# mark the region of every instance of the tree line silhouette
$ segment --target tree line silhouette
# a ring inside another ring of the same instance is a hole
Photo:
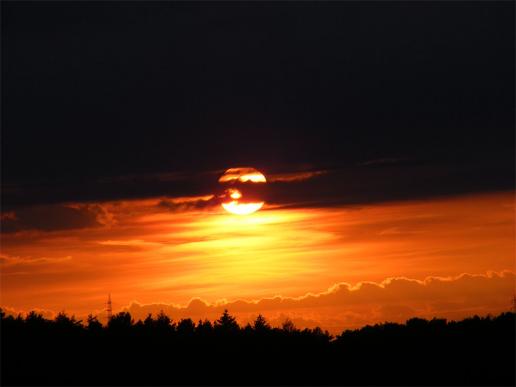
[[[320,328],[298,329],[289,319],[279,328],[272,327],[260,314],[253,323],[241,327],[226,309],[217,321],[201,320],[196,323],[188,318],[175,322],[162,312],[135,322],[128,312],[117,313],[105,327],[91,314],[85,323],[60,312],[52,321],[35,312],[23,316],[7,316],[0,309],[1,325],[1,385],[515,385],[515,313],[507,312],[494,317],[473,317],[458,321],[412,318],[404,324],[386,323],[345,331],[334,337]]]

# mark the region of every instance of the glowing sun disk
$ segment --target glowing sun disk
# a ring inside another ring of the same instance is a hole
[[[239,215],[247,215],[255,212],[259,210],[264,204],[264,202],[250,203],[239,203],[236,201],[232,201],[227,203],[222,203],[222,207],[227,211],[234,214]]]

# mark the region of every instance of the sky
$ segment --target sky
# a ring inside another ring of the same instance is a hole
[[[514,290],[514,4],[510,2],[276,2],[114,3],[74,2],[7,2],[2,2],[1,287],[0,306],[14,313],[37,308],[50,315],[62,310],[81,316],[94,312],[103,318],[107,293],[111,293],[115,310],[130,310],[137,318],[164,309],[174,317],[214,318],[226,307],[244,322],[261,313],[278,323],[288,315],[300,326],[320,325],[333,331],[388,319],[399,321],[415,315],[457,318],[476,313],[495,313],[509,308]],[[221,189],[218,179],[228,168],[254,167],[268,178],[261,195],[265,206],[253,215],[239,216],[225,213],[217,199]]]

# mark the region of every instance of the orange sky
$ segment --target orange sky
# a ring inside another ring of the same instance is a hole
[[[231,215],[216,207],[190,211],[188,203],[197,198],[177,198],[174,212],[161,204],[163,198],[90,204],[77,203],[69,206],[92,212],[101,226],[52,232],[26,231],[1,235],[1,305],[9,310],[24,311],[37,308],[52,312],[64,310],[82,317],[91,311],[102,316],[107,294],[111,292],[115,311],[128,307],[137,317],[163,309],[177,318],[185,316],[214,318],[224,306],[235,313],[243,322],[261,312],[277,323],[288,314],[301,326],[318,324],[333,331],[383,320],[401,320],[413,316],[458,318],[473,313],[495,313],[509,309],[515,284],[514,192],[508,192],[419,201],[332,208],[306,208],[286,209],[265,207],[257,213],[246,216]]]

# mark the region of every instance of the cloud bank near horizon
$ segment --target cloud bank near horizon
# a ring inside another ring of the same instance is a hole
[[[278,325],[288,317],[301,327],[313,327],[318,325],[335,333],[346,328],[354,328],[369,324],[387,321],[402,322],[411,317],[442,318],[457,319],[475,314],[498,313],[510,309],[511,299],[514,292],[516,276],[514,272],[513,271],[491,272],[484,274],[471,274],[465,273],[455,277],[428,277],[423,280],[417,280],[403,277],[387,279],[379,283],[367,281],[352,285],[348,283],[337,283],[321,293],[309,293],[300,297],[286,297],[278,296],[256,300],[239,300],[210,303],[197,298],[192,299],[187,306],[181,306],[166,304],[141,304],[134,302],[122,309],[131,313],[135,319],[144,319],[149,313],[158,314],[161,310],[176,320],[181,318],[212,319],[217,318],[225,308],[238,317],[240,322],[245,324],[261,314],[270,319],[272,323]]]
[[[319,293],[308,293],[299,297],[267,297],[255,300],[222,300],[211,303],[195,297],[185,306],[163,303],[142,304],[134,301],[119,310],[131,313],[135,321],[144,319],[150,314],[156,315],[162,311],[176,321],[184,318],[216,320],[225,309],[238,318],[239,323],[243,325],[254,320],[258,314],[262,314],[275,326],[280,326],[287,318],[291,320],[300,328],[312,328],[319,326],[335,334],[344,330],[387,321],[396,322],[403,322],[412,317],[459,319],[474,315],[496,314],[509,310],[516,283],[516,272],[507,270],[498,272],[490,272],[483,274],[470,274],[466,273],[453,277],[438,277],[432,276],[419,280],[402,277],[388,278],[381,282],[364,281],[354,285],[344,282],[338,283]],[[51,319],[56,313],[48,310],[36,310]],[[5,313],[16,315],[21,312],[5,306]],[[104,311],[96,311],[100,321],[106,321],[106,315]]]

